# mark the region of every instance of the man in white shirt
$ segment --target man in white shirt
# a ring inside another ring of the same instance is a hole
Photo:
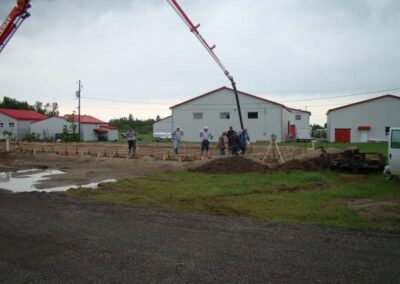
[[[175,154],[178,154],[179,148],[181,142],[181,138],[183,135],[183,131],[179,128],[181,127],[177,126],[175,131],[172,134],[173,146]]]
[[[200,132],[201,144],[201,151],[202,161],[204,158],[208,158],[208,156],[209,144],[213,137],[211,133],[209,131],[207,126],[205,126],[203,130],[203,131]]]
[[[136,133],[133,128],[130,128],[128,132],[124,134],[127,139],[128,143],[129,154],[135,153],[136,151]]]

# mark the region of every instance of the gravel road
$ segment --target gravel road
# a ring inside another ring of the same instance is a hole
[[[224,282],[229,283],[296,282],[400,283],[400,234],[385,232],[366,232],[338,229],[328,229],[311,226],[286,225],[223,217],[166,212],[152,209],[66,199],[53,194],[31,193],[14,194],[0,193],[0,283],[36,282],[76,282],[80,283],[97,282],[166,282]]]

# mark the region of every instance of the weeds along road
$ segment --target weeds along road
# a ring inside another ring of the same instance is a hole
[[[32,193],[16,194],[0,193],[0,283],[36,282],[176,282],[297,282],[396,283],[400,278],[400,234],[385,232],[365,232],[337,229],[328,229],[311,226],[285,225],[222,217],[166,212],[150,209],[67,199],[51,194]]]

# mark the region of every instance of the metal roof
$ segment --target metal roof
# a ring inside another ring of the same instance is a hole
[[[0,113],[1,113],[15,119],[20,120],[37,121],[42,120],[47,118],[48,117],[35,111],[29,110],[6,109],[0,109]]]

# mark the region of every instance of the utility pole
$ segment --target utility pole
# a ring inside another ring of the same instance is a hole
[[[82,88],[81,84],[81,80],[79,80],[78,83],[78,92],[77,90],[76,95],[78,99],[78,130],[79,140],[81,136],[81,88]]]

